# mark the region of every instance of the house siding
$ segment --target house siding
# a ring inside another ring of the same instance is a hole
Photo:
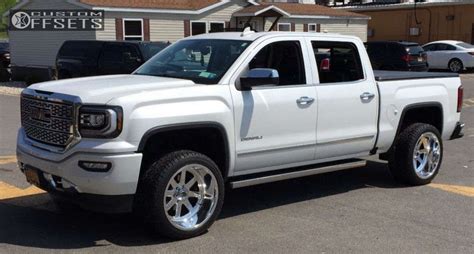
[[[110,18],[106,18],[104,21],[104,30],[98,31],[96,31],[96,39],[99,40],[116,40],[116,31],[115,27],[116,27],[115,19]]]
[[[184,37],[184,20],[174,20],[154,19],[150,19],[150,35],[151,41],[174,42]]]
[[[57,53],[64,41],[69,40],[80,40],[95,39],[95,31],[10,31],[9,36],[11,55],[11,62],[13,66],[25,66],[48,67],[54,66]],[[47,1],[32,1],[28,4],[22,7],[22,9],[54,9],[76,9],[80,9],[80,7],[70,4],[62,0],[49,0]]]

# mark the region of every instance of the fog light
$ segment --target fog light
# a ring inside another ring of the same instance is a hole
[[[112,165],[110,162],[99,162],[83,161],[79,161],[78,166],[87,171],[94,172],[107,172],[111,169]]]

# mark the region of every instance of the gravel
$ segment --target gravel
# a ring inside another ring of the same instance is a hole
[[[20,82],[15,81],[11,82],[0,82],[0,94],[7,95],[11,95],[16,96],[20,95],[23,89],[27,86],[25,83],[26,82]]]

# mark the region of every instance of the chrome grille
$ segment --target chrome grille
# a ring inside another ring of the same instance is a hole
[[[21,122],[27,136],[32,139],[38,142],[59,147],[64,148],[74,139],[74,103],[50,101],[45,98],[39,98],[22,95],[21,102]]]

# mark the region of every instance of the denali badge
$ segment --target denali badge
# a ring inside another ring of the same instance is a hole
[[[47,122],[47,123],[51,122],[51,114],[50,110],[41,108],[33,107],[31,109],[31,114],[30,116],[32,120],[35,120],[43,122]]]
[[[263,136],[255,136],[251,137],[247,137],[241,138],[242,143],[243,142],[246,141],[250,141],[259,140],[263,139]]]

